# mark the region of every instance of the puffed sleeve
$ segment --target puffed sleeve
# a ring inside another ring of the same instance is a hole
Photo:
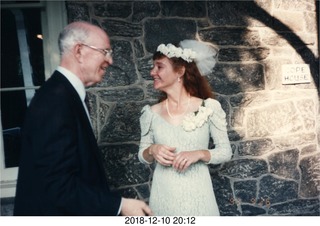
[[[205,100],[205,106],[212,109],[213,113],[209,116],[209,123],[210,133],[212,138],[214,142],[215,147],[213,149],[209,149],[210,155],[211,153],[211,158],[209,162],[207,163],[212,164],[220,164],[222,163],[230,160],[232,156],[232,151],[230,143],[227,132],[226,114],[222,108],[220,103],[216,100],[210,98]]]
[[[144,106],[141,112],[142,113],[140,117],[140,122],[141,136],[139,149],[138,156],[140,162],[147,164],[151,164],[151,162],[146,161],[143,156],[143,151],[148,148],[148,147],[154,143],[153,138],[153,133],[151,129],[153,114],[149,105],[145,105],[147,106]]]

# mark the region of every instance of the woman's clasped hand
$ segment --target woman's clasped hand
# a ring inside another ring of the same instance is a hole
[[[181,172],[185,171],[188,167],[197,162],[201,159],[201,152],[197,151],[182,151],[178,153],[175,153],[176,149],[175,147],[171,147],[166,145],[158,144],[154,144],[149,147],[149,154],[152,155],[155,160],[159,163],[164,166],[171,166],[177,170]]]

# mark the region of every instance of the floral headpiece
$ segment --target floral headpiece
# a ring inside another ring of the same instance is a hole
[[[164,45],[166,44],[160,44],[157,49],[157,51],[158,51],[165,55],[169,58],[175,57],[180,58],[188,62],[192,62],[196,57],[196,53],[190,49],[184,49],[175,46],[171,44]]]
[[[179,43],[181,47],[177,47],[171,44],[160,44],[156,50],[160,52],[169,58],[175,57],[180,58],[188,62],[195,62],[202,76],[203,75],[207,75],[211,73],[216,63],[216,59],[215,58],[217,54],[217,50],[212,44],[198,41],[194,40],[184,40]]]

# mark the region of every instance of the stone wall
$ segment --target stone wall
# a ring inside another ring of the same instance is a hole
[[[152,65],[152,54],[160,43],[176,43],[184,39],[198,39],[216,44],[219,48],[218,63],[213,72],[208,78],[227,115],[229,136],[234,153],[233,159],[227,163],[210,167],[213,184],[222,215],[320,215],[319,197],[320,187],[320,132],[318,44],[315,0],[305,0],[206,1],[70,1],[66,2],[69,22],[80,20],[93,22],[106,30],[111,39],[114,52],[114,63],[108,70],[102,83],[88,89],[90,96],[90,112],[97,138],[105,160],[106,173],[114,190],[118,190],[123,196],[134,197],[148,201],[153,168],[139,163],[137,155],[140,136],[139,117],[143,105],[157,103],[158,93],[153,90],[150,72]],[[283,85],[281,79],[281,68],[282,64],[310,64],[312,79],[311,83],[288,85]]]

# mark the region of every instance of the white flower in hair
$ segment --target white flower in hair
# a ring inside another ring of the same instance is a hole
[[[157,51],[164,53],[164,52],[166,48],[167,47],[163,44],[160,44],[157,49]]]
[[[190,49],[185,49],[183,50],[184,54],[184,55],[188,56],[192,59],[195,59],[196,57],[196,53]]]
[[[171,44],[166,44],[168,45],[163,44],[160,44],[157,49],[157,50],[169,58],[175,57],[180,58],[188,62],[192,62],[195,58],[196,56],[196,52],[195,52],[190,49],[182,49],[181,47],[177,47]]]

